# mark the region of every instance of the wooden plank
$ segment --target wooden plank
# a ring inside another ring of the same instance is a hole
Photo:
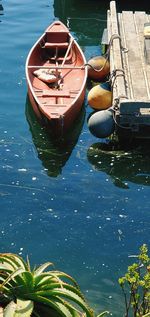
[[[138,32],[139,41],[141,50],[141,53],[142,65],[145,78],[145,82],[147,87],[148,98],[150,99],[150,66],[147,65],[146,62],[144,54],[144,33],[143,35],[144,29],[144,25],[145,23],[150,21],[150,16],[146,14],[144,13],[146,12],[135,12],[135,21]]]
[[[125,80],[123,71],[122,55],[121,48],[120,33],[119,35],[118,21],[115,1],[111,1],[110,4],[110,36],[110,42],[113,37],[111,51],[110,55],[112,55],[111,64],[111,71],[117,72],[116,73],[114,79],[112,79],[113,89],[113,103],[115,103],[115,99],[122,98],[120,97],[124,98],[127,96],[126,91]]]
[[[146,88],[145,78],[142,66],[142,60],[140,52],[140,44],[138,38],[138,33],[135,22],[133,12],[127,11],[123,11],[122,13],[123,27],[124,25],[126,43],[128,50],[127,59],[128,57],[128,69],[130,73],[131,83],[132,87],[131,87],[133,94],[132,98],[135,100],[146,100],[148,99],[147,86]]]
[[[120,34],[122,42],[122,47],[123,45],[124,50],[122,50],[122,58],[123,68],[125,73],[125,77],[126,91],[128,99],[132,99],[133,98],[133,94],[131,82],[130,72],[128,70],[129,68],[127,55],[128,51],[126,47],[127,47],[127,45],[125,37],[125,32],[122,19],[122,14],[120,13],[118,13],[118,19]]]
[[[109,9],[107,12],[107,21],[108,37],[109,42],[110,48],[109,46],[110,51],[109,53],[110,69],[110,75],[113,72],[114,68],[114,63],[113,52],[113,48],[111,44],[110,46],[110,41],[112,36],[111,21],[111,13]],[[114,105],[114,101],[117,97],[118,96],[117,87],[116,83],[114,83],[112,91],[113,93],[113,103]]]
[[[86,70],[84,69],[88,66],[87,65],[77,66],[64,66],[66,65],[62,66],[61,65],[59,66],[55,66],[57,65],[51,66],[46,65],[48,66],[36,65],[34,66],[28,66],[28,69],[36,69],[34,68],[39,69],[66,69],[71,70],[69,69],[74,70],[78,69],[82,70]]]
[[[144,36],[143,38],[144,30],[144,23],[147,22],[148,22],[147,19],[147,14],[146,16],[145,12],[138,12],[138,11],[134,13],[134,15],[135,23],[138,34],[138,39],[140,44],[141,50],[141,54],[143,58],[144,55]]]

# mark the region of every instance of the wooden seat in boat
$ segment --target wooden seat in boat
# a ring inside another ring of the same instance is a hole
[[[49,49],[52,48],[60,48],[64,49],[68,47],[68,42],[57,43],[57,42],[52,43],[46,42],[44,46],[44,47]]]
[[[56,98],[60,97],[69,98],[69,97],[73,98],[73,95],[74,97],[77,93],[78,95],[78,90],[55,90],[51,91],[53,90],[49,90],[43,89],[39,90],[35,88],[34,91],[35,91],[37,96],[40,97],[56,97]]]
[[[50,96],[51,97],[70,97],[70,92],[67,90],[52,90],[54,91],[50,90],[41,90],[43,91],[38,91],[36,92],[37,96],[46,97]]]
[[[59,32],[57,31],[48,31],[48,29],[45,35],[45,43],[44,47],[47,48],[59,47],[62,48],[67,48],[69,44],[69,33],[66,31]]]
[[[45,42],[44,47],[49,55],[51,59],[55,59],[62,60],[67,50],[70,43],[69,38],[69,32],[65,30],[58,32],[57,29],[52,31],[48,29],[45,34]],[[68,55],[66,60],[70,60],[71,58],[71,50],[69,50],[70,52]]]

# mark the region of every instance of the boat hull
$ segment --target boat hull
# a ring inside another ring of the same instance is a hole
[[[35,99],[29,86],[28,87],[28,94],[30,102],[35,113],[38,119],[41,123],[45,125],[52,130],[55,135],[64,135],[69,130],[70,130],[74,122],[78,116],[82,108],[84,102],[86,86],[83,89],[83,90],[78,99],[74,104],[72,108],[68,110],[62,118],[57,117],[59,118],[48,119],[43,113],[40,109],[40,107],[36,100]]]

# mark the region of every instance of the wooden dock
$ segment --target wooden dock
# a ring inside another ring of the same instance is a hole
[[[116,13],[116,5],[115,1],[111,1],[107,16],[107,22],[108,40],[110,52],[109,54],[110,62],[110,69],[113,98],[114,117],[116,124],[116,131],[122,136],[132,136],[138,138],[142,137],[150,138],[150,36],[145,37],[144,32],[145,22],[150,28],[150,15],[143,12],[138,12],[124,11],[121,13]]]

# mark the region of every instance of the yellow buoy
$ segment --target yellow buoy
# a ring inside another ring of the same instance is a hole
[[[88,61],[88,76],[92,79],[101,80],[105,78],[109,73],[110,72],[110,68],[109,61],[107,60],[102,56],[97,56],[95,57],[94,57]]]
[[[108,90],[105,84],[95,85],[89,92],[88,95],[88,104],[94,109],[99,110],[103,110],[107,109],[111,106],[112,100],[112,94],[110,90]]]

